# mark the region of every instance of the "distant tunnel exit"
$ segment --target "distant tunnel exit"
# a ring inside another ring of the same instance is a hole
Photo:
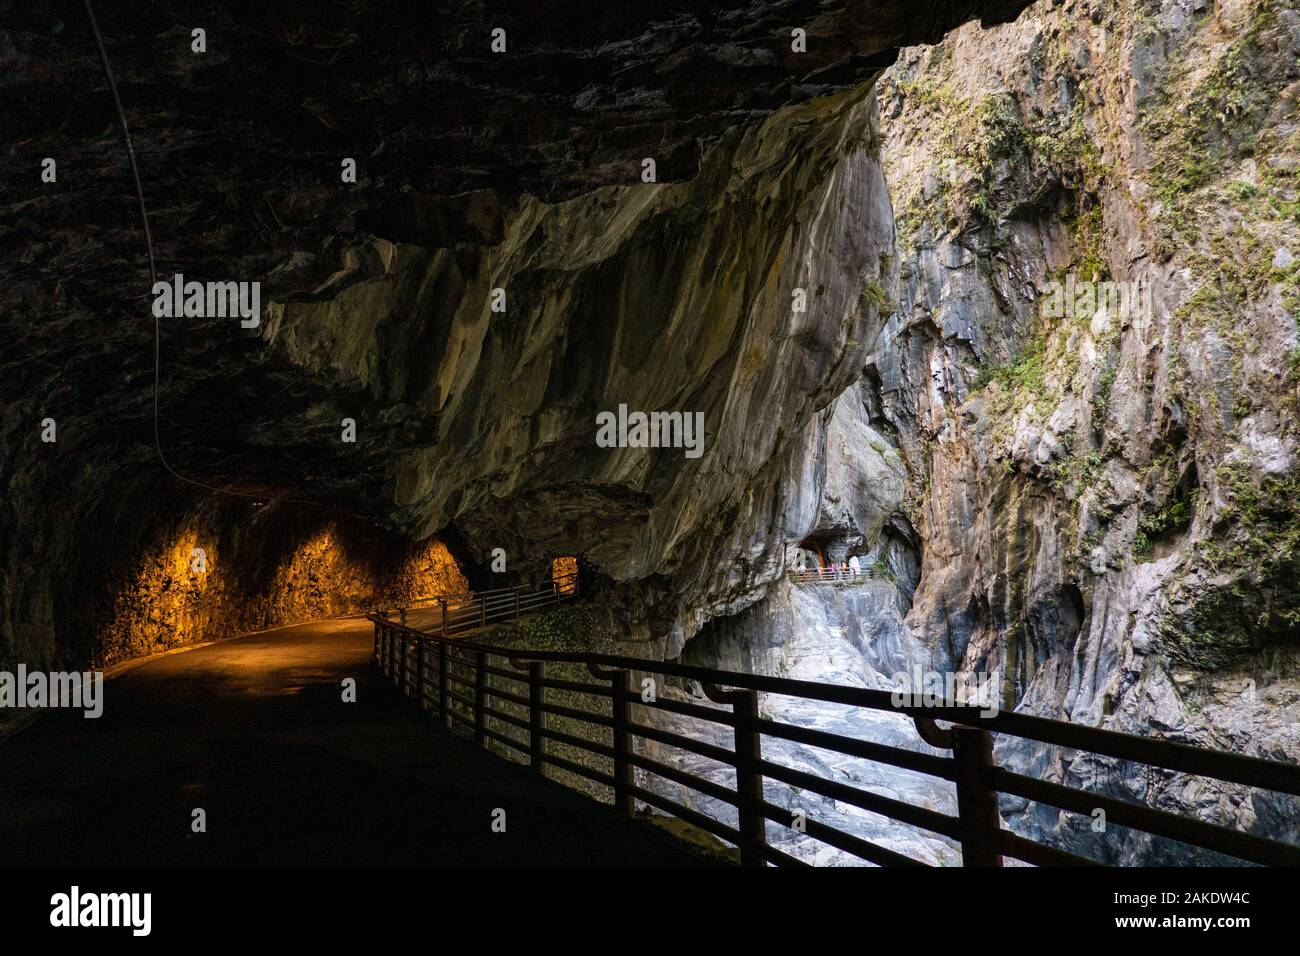
[[[577,577],[578,569],[576,557],[572,556],[554,558],[552,562],[552,582],[557,592],[564,594],[575,594],[577,590]]]

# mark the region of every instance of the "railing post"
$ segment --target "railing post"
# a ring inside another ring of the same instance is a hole
[[[486,625],[486,597],[481,595],[479,596],[480,607],[480,626],[482,627]]]
[[[438,653],[439,663],[438,691],[439,695],[439,716],[445,727],[450,727],[450,716],[448,710],[448,695],[449,691],[448,672],[448,647],[445,641],[439,643],[439,649]]]
[[[381,631],[381,625],[376,621],[374,624],[374,646],[372,656],[372,660],[379,662]]]
[[[448,603],[446,598],[439,598],[439,602],[441,609],[441,633],[444,638],[448,636]]]
[[[707,697],[714,702],[732,705],[734,722],[734,748],[738,818],[738,837],[742,866],[766,866],[766,818],[763,812],[763,777],[760,769],[761,757],[761,732],[757,725],[759,714],[757,691],[744,689],[726,691],[711,683],[701,685]]]
[[[630,720],[630,676],[627,670],[616,670],[609,674],[612,696],[614,767],[614,802],[616,810],[621,816],[630,817],[634,816],[634,803],[631,791],[633,784],[633,768],[628,756],[631,744],[629,728]]]
[[[476,744],[481,747],[486,746],[486,688],[485,651],[475,651],[474,700],[474,735]]]
[[[425,639],[417,638],[416,650],[417,656],[415,699],[419,709],[424,711],[425,650]]]
[[[520,618],[520,588],[517,584],[514,589],[514,619],[517,620]]]
[[[738,690],[731,693],[735,721],[734,746],[736,764],[740,846],[742,866],[765,866],[765,818],[762,811],[763,795],[763,779],[758,767],[761,760],[761,734],[757,731],[758,707],[757,691],[752,690]]]
[[[544,675],[544,661],[529,662],[529,740],[530,766],[540,774],[544,768],[545,740],[543,735],[544,727],[544,715],[542,709],[544,689],[543,683]]]
[[[999,867],[1003,865],[999,839],[1000,822],[996,791],[989,787],[985,779],[987,772],[993,767],[992,736],[986,729],[956,726],[952,728],[954,756],[956,767],[956,785],[963,866],[980,866]]]
[[[397,685],[400,693],[404,696],[406,694],[407,672],[407,636],[405,632],[402,632],[399,645],[398,677],[398,681]]]

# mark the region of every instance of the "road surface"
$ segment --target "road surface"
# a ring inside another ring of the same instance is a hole
[[[0,864],[196,864],[670,865],[707,863],[690,848],[645,822],[623,820],[607,807],[480,749],[419,714],[370,668],[372,628],[365,620],[349,619],[282,628],[153,659],[105,682],[103,717],[87,720],[78,712],[52,711],[0,744]],[[342,680],[357,679],[358,702],[342,702]],[[505,833],[492,832],[493,812],[505,810]],[[195,809],[206,815],[206,832],[192,832]]]

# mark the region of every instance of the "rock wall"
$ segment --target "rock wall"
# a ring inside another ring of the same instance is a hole
[[[9,651],[13,660],[48,667],[91,662],[103,666],[139,656],[270,627],[361,612],[379,604],[431,594],[464,591],[467,583],[449,549],[435,538],[419,544],[331,510],[273,502],[227,502],[208,500],[180,518],[149,521],[130,511],[98,527],[83,527],[78,541],[86,556],[78,571],[85,589],[76,592],[76,603],[63,606],[61,617],[82,640],[59,646],[52,642]],[[51,588],[50,601],[59,601],[60,590]]]
[[[480,557],[499,546],[521,565],[575,553],[612,581],[632,584],[626,606],[638,608],[632,625],[678,649],[708,617],[743,605],[783,568],[786,516],[804,505],[787,494],[789,470],[805,467],[807,424],[854,379],[885,318],[873,290],[896,282],[888,199],[875,149],[874,103],[865,88],[780,111],[762,123],[724,138],[689,182],[609,189],[552,206],[531,199],[507,219],[501,244],[474,253],[400,249],[379,274],[353,283],[328,302],[288,302],[273,308],[266,336],[297,365],[327,368],[347,386],[438,420],[438,441],[398,454],[392,491],[397,521],[420,537],[453,522]],[[596,415],[622,406],[640,410],[703,414],[706,454],[692,459],[680,448],[597,448]],[[505,313],[489,309],[493,288],[505,290]],[[397,353],[387,346],[394,338],[413,345]]]
[[[0,234],[0,293],[9,305],[0,364],[4,414],[0,418],[0,629],[9,655],[81,653],[95,645],[78,602],[121,555],[84,535],[102,521],[120,530],[123,556],[147,546],[148,508],[123,519],[131,497],[186,515],[195,501],[159,461],[158,444],[180,475],[243,495],[330,504],[416,539],[444,530],[480,558],[498,546],[530,574],[558,555],[575,555],[605,577],[610,603],[639,635],[676,650],[709,617],[753,602],[784,565],[785,486],[810,421],[856,378],[878,328],[897,265],[867,90],[903,44],[932,41],[963,22],[1013,20],[1026,0],[806,4],[802,2],[583,4],[560,17],[554,3],[459,4],[436,15],[390,0],[268,8],[182,0],[163,9],[126,1],[101,26],[137,151],[159,274],[203,281],[260,281],[265,315],[255,330],[215,316],[164,320],[156,347],[148,269],[133,182],[84,10],[69,0],[38,11],[0,0],[1,100],[13,168],[38,170],[44,156],[58,158],[58,180],[16,176],[0,210],[17,227]],[[705,456],[595,447],[594,415],[619,407],[704,414]],[[58,421],[58,444],[38,439],[44,417]],[[206,52],[191,50],[194,26],[206,29]],[[495,27],[509,35],[505,53],[489,47]],[[339,440],[343,419],[356,423],[356,443]],[[357,182],[341,180],[343,160],[356,160]],[[506,312],[492,312],[493,289],[505,290]],[[658,163],[654,182],[641,181],[645,158]],[[807,293],[807,312],[791,308],[795,288]],[[162,353],[155,403],[155,347]]]
[[[1296,326],[1300,239],[1300,13],[1274,0],[1068,2],[1035,4],[1016,23],[984,31],[962,28],[936,46],[907,50],[880,86],[884,162],[897,216],[901,279],[897,303],[859,384],[872,426],[906,462],[907,493],[881,492],[879,508],[902,502],[892,521],[894,554],[919,558],[916,576],[898,575],[908,631],[935,667],[989,673],[1001,684],[1005,706],[1048,716],[1288,761],[1300,760],[1300,634],[1297,598],[1296,428],[1300,381]],[[1300,839],[1297,802],[1126,764],[1003,741],[998,758],[1035,773],[1280,838]],[[1089,820],[1019,801],[1003,801],[1004,817],[1016,828],[1113,862],[1186,862],[1190,855],[1176,846],[1127,832],[1093,833]],[[813,643],[780,590],[738,625],[711,627],[695,655],[728,659],[735,628],[752,631],[759,616],[781,617],[791,648]],[[1062,314],[1053,284],[1138,283],[1149,301],[1086,301]],[[839,624],[863,642],[868,631],[849,614]]]

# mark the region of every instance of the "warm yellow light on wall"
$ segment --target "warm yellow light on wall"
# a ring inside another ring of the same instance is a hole
[[[104,659],[108,663],[184,645],[199,639],[206,622],[203,612],[206,593],[217,585],[220,563],[215,541],[201,537],[196,530],[187,527],[169,544],[162,544],[145,554],[128,584],[116,595],[112,621],[103,637]]]
[[[553,584],[560,593],[569,594],[577,593],[577,558],[572,556],[553,558],[552,565],[552,576]]]

